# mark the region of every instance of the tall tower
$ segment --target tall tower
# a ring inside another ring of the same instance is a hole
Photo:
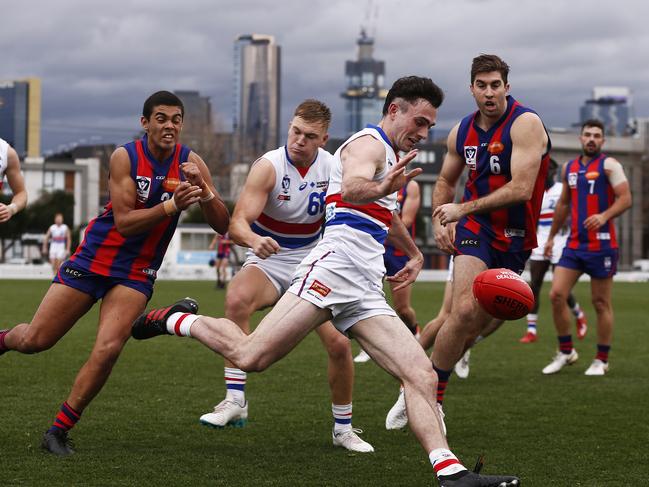
[[[275,44],[274,36],[257,34],[238,35],[234,45],[234,92],[233,129],[236,140],[236,159],[241,162],[253,161],[262,154],[277,147],[279,138],[280,102],[280,47]]]
[[[0,136],[13,146],[20,157],[40,157],[41,119],[41,81],[37,78],[27,78],[29,79],[0,81]]]
[[[384,87],[385,62],[373,59],[374,39],[366,34],[366,30],[362,29],[357,42],[357,61],[346,61],[345,70],[347,90],[341,95],[346,101],[345,105],[346,113],[346,130],[349,134],[359,131],[368,124],[376,124],[381,119],[383,105],[388,92]]]
[[[594,87],[591,99],[585,101],[584,105],[580,108],[580,124],[589,119],[598,119],[605,125],[605,131],[607,136],[621,136],[633,134],[632,120],[633,114],[633,108],[631,92],[629,88],[625,87]]]

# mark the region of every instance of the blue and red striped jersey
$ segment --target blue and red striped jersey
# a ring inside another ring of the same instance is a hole
[[[401,217],[403,208],[408,195],[407,192],[407,184],[397,193],[397,207],[399,216]],[[385,245],[386,249],[392,250],[395,256],[402,256],[406,255],[404,252],[398,249],[387,243]],[[407,227],[408,232],[414,241],[415,235],[415,222],[414,220],[411,226]]]
[[[84,239],[70,260],[83,269],[101,275],[143,281],[155,279],[168,245],[177,225],[179,214],[166,218],[152,228],[143,233],[126,237],[120,234],[115,225],[111,201],[109,201],[102,214],[91,221],[86,230]],[[187,161],[191,150],[186,146],[177,144],[172,156],[162,162],[157,161],[148,150],[146,137],[122,146],[127,150],[131,165],[131,176],[135,183],[137,192],[135,209],[150,208],[172,197],[175,189],[184,178],[180,169],[180,164]]]
[[[456,142],[456,150],[464,160],[469,169],[469,174],[465,187],[463,202],[475,200],[490,194],[512,180],[511,169],[512,142],[510,133],[513,122],[521,115],[528,112],[536,113],[531,109],[523,106],[512,97],[507,96],[507,108],[501,119],[487,131],[482,130],[475,122],[477,111],[464,118],[459,125]],[[490,240],[491,246],[498,250],[515,252],[534,249],[537,245],[536,233],[550,157],[549,153],[551,146],[549,139],[547,149],[542,158],[540,168],[535,182],[532,196],[529,201],[486,213],[468,215],[457,223],[477,235],[481,235]]]
[[[566,167],[565,178],[570,190],[571,202],[571,230],[567,245],[571,249],[594,251],[618,248],[614,224],[612,220],[607,221],[602,227],[590,231],[585,228],[584,221],[591,216],[605,211],[614,203],[615,195],[603,168],[607,156],[602,153],[583,164],[582,155],[569,162]]]

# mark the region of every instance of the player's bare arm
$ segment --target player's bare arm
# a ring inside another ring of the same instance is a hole
[[[195,186],[199,186],[202,190],[199,202],[204,216],[209,225],[217,232],[222,234],[226,233],[229,225],[230,218],[229,211],[213,184],[211,175],[208,167],[199,155],[192,151],[188,157],[189,161],[181,164],[181,169],[185,177],[189,183]]]
[[[13,195],[11,203],[7,205],[0,203],[0,223],[6,222],[14,215],[25,208],[27,201],[27,192],[24,185],[24,180],[20,170],[20,164],[17,152],[9,146],[7,156],[7,168],[5,172],[10,189],[11,188]]]
[[[433,231],[438,248],[443,251],[449,253],[454,253],[453,243],[454,239],[454,226],[447,225],[443,225],[440,221],[435,212],[436,208],[448,204],[452,204],[455,197],[455,188],[464,169],[465,165],[464,161],[456,151],[456,142],[459,123],[451,130],[447,139],[447,153],[444,160],[443,165],[434,188],[432,199],[433,217]]]
[[[250,248],[257,257],[264,259],[280,251],[280,246],[273,238],[259,235],[252,231],[251,225],[261,214],[267,202],[269,196],[275,184],[275,171],[270,161],[262,158],[256,161],[252,166],[234,210],[229,230],[229,234],[232,241],[240,245]]]
[[[406,227],[397,213],[394,212],[387,240],[390,244],[404,252],[410,259],[403,268],[393,276],[387,277],[387,280],[401,283],[392,290],[396,291],[405,287],[415,281],[423,265],[423,256],[411,237]]]
[[[456,221],[469,214],[490,212],[495,209],[503,208],[528,201],[532,196],[542,157],[547,148],[548,138],[540,118],[529,111],[518,117],[512,125],[511,132],[512,145],[511,166],[511,180],[491,194],[475,200],[459,204],[449,204],[436,208],[434,214],[439,216],[441,223]],[[498,170],[494,167],[494,174]]]
[[[406,172],[405,167],[418,155],[416,150],[411,151],[392,167],[390,171],[382,181],[373,181],[375,174],[382,170],[385,164],[385,148],[381,142],[370,136],[363,136],[351,142],[342,150],[341,157],[343,168],[343,179],[341,189],[341,196],[344,201],[356,204],[366,204],[377,200],[389,194],[396,192],[410,180],[422,172],[421,168]]]
[[[584,225],[587,230],[595,230],[599,228],[612,218],[616,217],[632,206],[632,199],[628,181],[624,173],[622,165],[618,161],[611,157],[607,157],[604,163],[604,170],[614,192],[615,200],[613,204],[604,212],[592,215],[584,221]]]
[[[407,195],[406,201],[402,208],[401,215],[401,220],[406,228],[409,228],[414,223],[421,204],[421,197],[419,184],[415,180],[411,180],[408,184],[406,189]]]
[[[135,209],[136,199],[136,186],[130,175],[130,161],[126,149],[120,147],[112,154],[110,162],[110,172],[109,187],[115,223],[118,232],[126,237],[144,232],[152,228],[161,221],[199,201],[202,190],[200,187],[192,185],[186,181],[181,182],[177,187],[172,198],[150,208]]]
[[[66,232],[66,255],[70,255],[72,239],[71,236],[71,232],[69,228],[68,228]]]
[[[571,200],[569,187],[565,179],[565,175],[568,163],[564,163],[561,170],[562,191],[555,208],[553,219],[549,235],[544,248],[544,255],[547,257],[551,257],[554,243],[553,240],[556,235],[564,226],[569,214],[570,204]]]

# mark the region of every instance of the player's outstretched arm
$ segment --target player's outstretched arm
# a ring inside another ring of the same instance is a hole
[[[259,258],[266,258],[278,252],[280,248],[279,244],[272,238],[258,235],[251,230],[251,224],[261,215],[276,181],[276,174],[271,162],[266,159],[261,158],[254,163],[251,168],[234,210],[229,232],[230,237],[235,243],[250,248]]]
[[[392,291],[395,291],[405,287],[415,281],[423,265],[423,256],[411,237],[407,229],[398,214],[394,213],[388,237],[388,242],[395,247],[403,251],[410,259],[403,268],[393,276],[388,277],[387,280],[399,283]]]
[[[210,226],[217,232],[221,234],[226,233],[230,222],[230,214],[225,204],[213,184],[211,175],[208,167],[199,155],[192,151],[189,156],[189,161],[182,164],[181,169],[185,177],[190,184],[201,188],[201,196],[199,202],[204,216]]]
[[[0,223],[6,222],[14,215],[25,208],[28,199],[23,177],[20,171],[20,162],[17,152],[11,147],[9,147],[7,157],[8,157],[7,166],[5,173],[10,188],[11,188],[13,195],[11,203],[7,205],[0,203]]]
[[[416,150],[411,151],[392,167],[384,179],[380,181],[373,181],[375,174],[382,169],[385,163],[385,150],[383,143],[368,135],[359,138],[349,143],[341,153],[341,157],[343,168],[343,175],[341,191],[341,196],[344,201],[356,204],[367,204],[375,201],[402,188],[409,181],[421,173],[422,169],[417,169],[407,172],[404,168],[418,155]]]
[[[136,186],[130,175],[130,162],[128,152],[121,146],[112,154],[110,162],[110,172],[109,187],[115,224],[119,233],[126,237],[144,232],[152,228],[161,221],[175,214],[200,200],[202,189],[183,180],[177,187],[171,199],[166,200],[150,208],[135,209],[136,201]]]

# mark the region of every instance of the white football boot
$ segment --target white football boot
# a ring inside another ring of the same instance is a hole
[[[541,372],[546,375],[558,373],[564,366],[573,364],[577,361],[578,357],[577,351],[573,348],[570,354],[565,354],[560,351],[558,351],[551,363],[546,366]]]
[[[464,379],[468,378],[470,370],[469,364],[469,360],[471,351],[469,348],[459,361],[455,364],[454,371],[458,378]]]
[[[361,349],[360,353],[355,357],[354,357],[353,361],[356,363],[363,363],[367,362],[371,360],[371,358],[365,351]]]
[[[206,413],[199,418],[200,423],[206,426],[217,428],[223,428],[227,426],[234,427],[241,427],[246,426],[248,414],[248,405],[247,400],[243,407],[233,401],[229,400],[227,398],[213,408],[215,409],[210,413]]]
[[[385,425],[387,430],[402,429],[408,424],[408,420],[406,408],[404,391],[401,387],[397,400],[387,414]]]
[[[602,376],[607,373],[609,368],[608,363],[604,362],[599,359],[595,359],[586,371],[585,370],[585,375],[590,376]]]
[[[362,433],[362,430],[357,428],[351,428],[338,433],[332,432],[333,444],[336,447],[342,447],[350,451],[359,452],[374,452],[373,446],[359,437],[358,434]]]

